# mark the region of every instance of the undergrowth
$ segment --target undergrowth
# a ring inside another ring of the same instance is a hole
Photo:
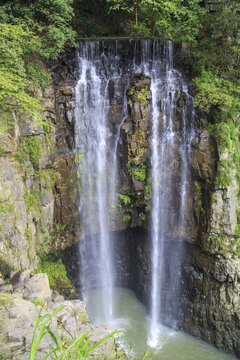
[[[45,273],[48,275],[49,281],[50,286],[53,287],[60,283],[65,286],[71,288],[73,287],[67,275],[65,266],[60,258],[57,259],[54,255],[52,255],[48,254],[48,255],[43,257],[40,262],[40,265],[37,271],[39,273]]]

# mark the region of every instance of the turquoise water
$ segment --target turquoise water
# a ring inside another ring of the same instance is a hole
[[[115,289],[113,296],[113,316],[114,320],[110,323],[111,328],[120,330],[123,332],[120,336],[119,340],[129,357],[142,359],[145,352],[148,347],[148,333],[150,322],[144,307],[138,300],[132,291],[125,289]],[[237,358],[218,350],[207,343],[186,334],[180,331],[176,331],[170,328],[163,326],[159,326],[158,346],[156,349],[152,349],[150,357],[153,360],[230,360],[238,359]],[[101,299],[101,294],[97,291],[93,291],[87,294],[87,309],[92,321],[96,323],[100,323],[104,322]]]

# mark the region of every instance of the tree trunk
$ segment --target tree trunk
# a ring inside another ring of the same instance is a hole
[[[138,25],[138,8],[136,4],[135,9],[135,24],[137,28]]]
[[[150,30],[150,34],[151,36],[155,36],[156,28],[156,21],[154,20],[151,21]]]

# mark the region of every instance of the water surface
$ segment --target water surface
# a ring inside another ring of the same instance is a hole
[[[132,291],[125,289],[116,288],[113,293],[113,320],[110,325],[114,329],[124,331],[120,336],[120,341],[129,357],[142,359],[144,353],[148,347],[147,343],[150,324],[150,320],[147,315],[145,308],[138,300]],[[158,360],[233,360],[237,358],[221,351],[203,341],[186,334],[180,331],[176,331],[170,328],[161,325],[158,330],[158,347],[152,350],[149,358]],[[93,291],[88,293],[88,300],[87,309],[93,322],[98,323],[107,322],[104,318],[104,311],[102,311],[102,297],[100,291]]]

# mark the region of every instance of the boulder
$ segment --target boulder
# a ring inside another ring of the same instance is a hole
[[[136,178],[133,174],[132,177],[132,179],[134,187],[134,188],[136,191],[140,191],[144,190],[144,182],[137,179]]]
[[[38,302],[44,301],[49,302],[51,301],[51,292],[48,278],[47,274],[41,273],[43,274],[38,274],[30,275],[30,270],[27,270],[20,273],[16,273],[11,279],[12,286],[15,294],[17,293],[22,295],[25,300],[34,300]]]
[[[41,316],[50,315],[57,311],[55,315],[49,322],[50,330],[56,335],[57,328],[61,340],[70,344],[75,338],[85,334],[90,337],[90,345],[92,345],[97,341],[110,334],[111,330],[108,325],[98,325],[90,324],[88,316],[86,312],[86,304],[79,300],[51,302],[42,309],[40,305],[36,305],[31,301],[18,298],[14,293],[10,295],[8,294],[0,293],[0,295],[5,301],[5,306],[0,305],[0,328],[1,332],[0,343],[0,354],[8,359],[28,360],[32,341],[34,326],[40,310],[41,310]],[[108,358],[116,346],[113,339],[110,339],[97,348],[96,352],[92,354],[93,358],[98,359]],[[46,274],[37,274],[37,276],[33,275],[30,279],[26,280],[24,291],[32,289],[33,294],[40,294],[40,286],[46,278]],[[52,338],[47,332],[38,346],[37,359],[44,359],[49,352],[49,344],[55,345]],[[60,306],[64,307],[58,312]],[[39,281],[38,285],[35,284]],[[42,324],[41,322],[39,330]]]
[[[51,294],[48,277],[46,274],[35,274],[29,279],[24,282],[24,298],[28,300],[33,300],[40,301],[44,300],[48,302],[50,302],[51,298]]]

